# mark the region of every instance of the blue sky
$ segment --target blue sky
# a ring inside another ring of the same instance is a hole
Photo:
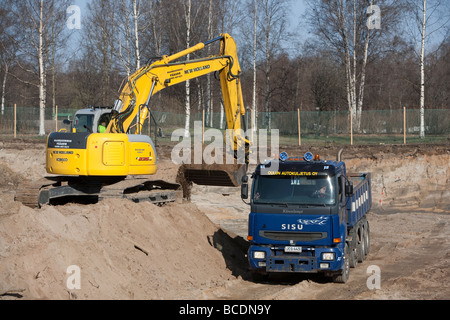
[[[296,28],[300,20],[301,15],[303,14],[306,8],[305,0],[291,0],[292,10],[290,10],[290,24],[291,28]],[[86,15],[87,9],[87,3],[91,3],[91,0],[72,0],[71,4],[76,5],[80,7],[81,15],[81,28],[83,28],[83,16]],[[72,46],[76,46],[79,40],[83,30],[73,30],[73,33],[71,39]],[[78,51],[74,48],[75,54]]]
[[[291,25],[294,26],[296,25],[299,19],[299,18],[304,12],[306,8],[305,0],[291,0],[292,5],[291,16],[290,14]],[[80,7],[82,15],[86,8],[86,4],[90,2],[92,0],[73,0],[71,4],[77,5]]]

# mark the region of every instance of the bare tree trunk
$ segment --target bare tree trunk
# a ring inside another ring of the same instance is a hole
[[[356,114],[356,128],[357,132],[361,132],[361,123],[362,109],[364,97],[365,81],[366,72],[366,68],[368,56],[368,52],[370,36],[370,29],[368,28],[365,40],[364,45],[363,59],[361,68],[360,77],[358,97],[357,107]],[[373,0],[371,2],[371,6],[373,6]]]
[[[265,17],[266,21],[265,40],[266,51],[265,54],[265,90],[264,99],[265,123],[266,126],[270,131],[271,127],[270,104],[269,105],[270,85],[270,75],[271,67],[270,65],[271,61],[270,38],[270,30],[271,26],[270,21],[269,7],[268,0],[265,0]]]
[[[122,0],[122,8],[123,12],[121,14],[123,18],[123,25],[125,34],[126,48],[126,58],[125,58],[123,53],[122,52],[122,36],[119,36],[119,44],[118,48],[119,52],[118,51],[119,58],[121,61],[125,69],[127,76],[127,78],[129,78],[131,74],[131,68],[130,61],[131,57],[130,50],[130,29],[128,21],[128,10],[126,2],[126,0]]]
[[[5,103],[6,89],[7,77],[9,69],[9,64],[7,63],[5,63],[4,74],[2,85],[2,89],[1,104],[1,115],[5,114],[4,113]]]
[[[419,136],[421,139],[425,138],[424,108],[425,100],[425,76],[424,65],[425,53],[426,19],[426,0],[423,0],[423,16],[421,38],[421,43],[420,66],[420,104],[419,109],[420,123],[420,127]]]
[[[224,127],[224,108],[223,103],[221,98],[220,107],[220,129],[223,129]]]
[[[211,128],[213,125],[213,110],[211,82],[211,75],[210,72],[207,76],[206,100],[206,115],[207,117],[206,122]],[[212,25],[212,19],[213,1],[209,0],[208,21],[208,36],[210,40],[213,36]],[[207,51],[209,57],[211,54],[211,46],[208,46]]]
[[[253,130],[255,133],[257,129],[256,114],[257,110],[256,99],[256,94],[257,76],[256,69],[257,47],[257,19],[258,7],[257,2],[258,1],[254,0],[254,27],[253,48],[253,83],[252,110],[252,117],[251,121]]]
[[[349,114],[352,115],[352,119],[353,123],[356,123],[356,93],[355,74],[352,70],[352,63],[350,55],[350,48],[348,36],[347,32],[344,12],[343,2],[341,1],[340,2],[338,18],[339,22],[339,29],[341,30],[344,43],[344,60],[346,79],[346,83],[347,99]],[[353,62],[356,63],[356,59],[354,56]],[[355,28],[353,31],[355,37]]]
[[[140,55],[139,42],[138,22],[140,13],[139,11],[139,7],[137,4],[137,0],[133,0],[133,9],[134,29],[135,45],[136,65],[136,70],[140,69],[141,59]]]
[[[191,110],[190,101],[190,80],[187,80],[185,84],[186,101],[185,102],[185,129],[184,136],[189,138],[190,134],[189,130],[190,128],[190,108]],[[191,0],[187,0],[187,7],[185,7],[186,29],[186,47],[187,49],[190,45],[190,41],[191,13]],[[188,53],[187,58],[188,61],[190,56],[190,55]]]
[[[44,1],[42,0],[40,2],[39,32],[38,60],[39,68],[39,111],[40,116],[39,127],[39,136],[45,136],[45,106],[46,102],[45,77],[44,57],[43,48],[43,11]]]

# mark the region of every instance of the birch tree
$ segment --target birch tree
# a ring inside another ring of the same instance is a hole
[[[45,118],[46,96],[46,64],[48,63],[49,51],[53,43],[58,41],[58,35],[51,32],[57,30],[50,27],[54,22],[55,15],[61,12],[64,13],[68,5],[68,1],[22,0],[24,1],[9,1],[13,18],[17,23],[15,24],[17,37],[17,43],[21,54],[17,60],[22,69],[30,75],[30,79],[18,79],[24,83],[37,87],[39,94],[39,136],[45,135]],[[60,17],[60,24],[63,28],[64,24],[63,15],[57,15]]]
[[[171,36],[175,41],[172,43],[177,47],[176,51],[179,51],[189,47],[194,43],[194,40],[198,41],[200,39],[194,39],[194,30],[196,31],[195,36],[206,36],[197,29],[199,23],[198,19],[203,18],[202,13],[205,12],[205,4],[203,1],[179,0],[173,3],[175,4],[170,11],[174,14],[173,23],[171,24],[172,30]],[[191,84],[190,80],[185,81],[184,100],[185,121],[184,132],[185,138],[190,136],[191,100]],[[192,54],[188,54],[185,59],[189,60]]]
[[[425,136],[425,99],[426,77],[425,70],[426,46],[430,44],[430,38],[440,31],[444,31],[450,19],[450,15],[448,12],[448,4],[438,0],[423,0],[417,1],[407,0],[406,3],[410,14],[405,16],[409,19],[406,19],[407,30],[416,43],[417,56],[419,61],[420,78],[419,89],[420,93],[419,102],[419,137],[423,139]],[[433,51],[436,51],[440,48],[438,47]]]
[[[254,11],[253,18],[253,56],[252,63],[253,73],[252,96],[252,114],[251,121],[253,130],[255,136],[257,129],[257,102],[256,98],[257,80],[256,64],[257,62],[257,33],[258,11],[258,0],[253,0]]]
[[[0,8],[0,60],[1,66],[0,66],[3,70],[3,76],[1,88],[1,114],[4,114],[6,91],[6,87],[9,70],[13,63],[16,57],[16,47],[13,39],[14,37],[12,33],[12,23],[9,11],[5,8]]]
[[[116,62],[114,58],[116,49],[115,45],[118,41],[118,27],[116,21],[118,9],[116,2],[112,2],[105,0],[93,0],[88,6],[90,14],[86,19],[84,39],[83,40],[86,46],[85,50],[89,57],[94,60],[96,68],[100,68],[101,80],[99,86],[101,91],[100,100],[103,106],[110,104],[114,99],[111,94],[117,92],[117,88],[112,89],[111,75]]]
[[[119,39],[120,43],[118,56],[124,66],[128,76],[136,70],[140,69],[141,65],[141,45],[140,41],[141,35],[148,28],[150,24],[146,18],[149,14],[148,3],[137,0],[122,0],[120,6],[119,6],[121,14],[121,26],[120,24],[121,35]]]
[[[206,122],[211,128],[213,125],[213,99],[212,101],[213,95],[211,83],[211,74],[207,74],[206,103]],[[213,37],[213,20],[212,18],[214,5],[213,7],[213,0],[209,0],[208,9],[208,39],[212,39]],[[211,54],[211,46],[207,47],[208,56],[212,55]]]
[[[384,47],[382,41],[387,43],[386,38],[397,22],[400,11],[393,1],[378,1],[376,7],[373,0],[344,0],[318,1],[308,0],[308,18],[313,31],[319,38],[322,43],[332,51],[341,62],[345,70],[345,80],[348,110],[353,116],[354,129],[359,132],[361,128],[361,117],[364,101],[366,69],[370,52]]]
[[[265,83],[264,90],[264,103],[265,119],[264,123],[267,128],[271,129],[270,106],[270,102],[272,90],[271,85],[272,60],[276,54],[280,52],[282,41],[283,39],[288,37],[287,30],[287,23],[288,1],[284,0],[259,0],[260,13],[261,15],[258,22],[259,26],[259,33],[262,34],[260,46],[263,52],[264,58],[264,79]]]
[[[185,84],[186,99],[185,102],[185,127],[184,136],[189,138],[190,134],[189,130],[190,128],[190,108],[191,110],[190,101],[190,80],[187,80]],[[191,4],[191,0],[188,0],[184,6],[184,13],[186,25],[186,48],[190,47],[191,29],[191,10],[192,6]],[[190,54],[187,55],[187,61],[190,57]]]

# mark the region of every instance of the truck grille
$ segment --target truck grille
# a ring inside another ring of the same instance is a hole
[[[269,231],[259,230],[259,236],[273,240],[285,240],[308,241],[313,241],[327,238],[327,232],[291,232],[273,231]]]

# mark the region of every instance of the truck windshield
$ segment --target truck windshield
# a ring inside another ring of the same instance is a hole
[[[286,204],[309,205],[331,205],[335,204],[335,179],[327,175],[321,175],[309,177],[291,176],[271,176],[261,175],[256,177],[253,192],[253,202],[256,204]]]
[[[76,132],[92,132],[93,126],[94,115],[92,114],[77,114],[75,117],[73,124],[76,129]]]

